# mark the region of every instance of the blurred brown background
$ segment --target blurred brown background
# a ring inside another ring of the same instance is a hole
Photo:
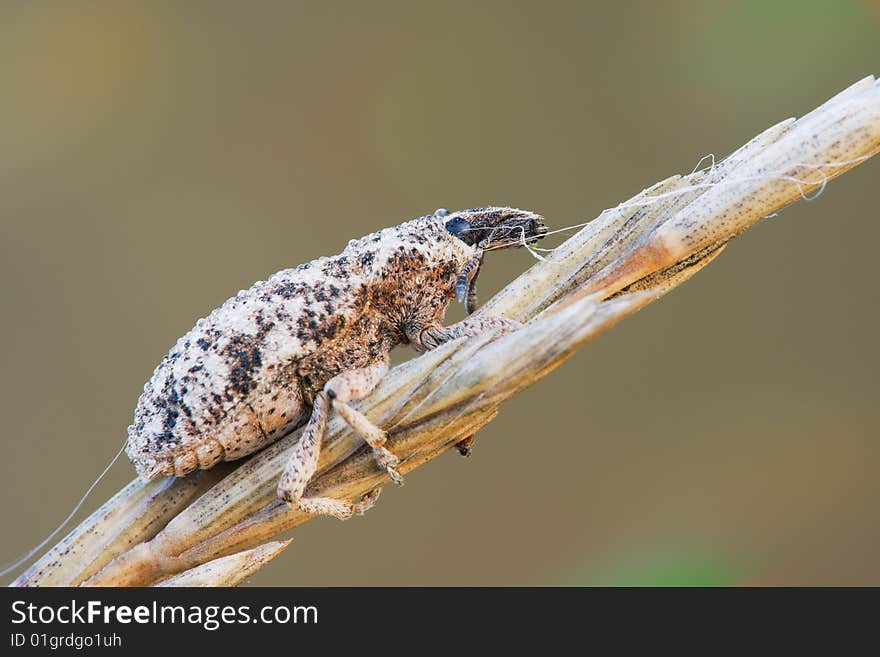
[[[671,173],[689,171],[706,152],[722,156],[773,122],[805,112],[863,75],[880,72],[880,8],[877,3],[842,0],[680,2],[461,3],[3,3],[0,7],[0,274],[3,288],[2,473],[2,561],[18,555],[53,528],[122,443],[141,385],[175,339],[228,296],[279,269],[341,250],[348,239],[436,209],[504,203],[540,211],[554,227],[584,221]],[[389,489],[369,516],[344,523],[323,518],[299,530],[289,551],[250,580],[258,585],[463,584],[880,584],[880,503],[876,246],[880,238],[876,193],[880,161],[872,161],[835,181],[818,201],[796,205],[738,239],[718,261],[678,291],[606,334],[508,406],[480,436],[471,461],[448,454],[410,476],[405,489]],[[491,257],[481,278],[483,299],[532,263],[520,251]],[[116,466],[86,507],[90,511],[133,475],[127,460]],[[558,462],[535,462],[534,442],[568,455]]]

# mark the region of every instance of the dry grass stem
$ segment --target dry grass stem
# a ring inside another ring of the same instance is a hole
[[[598,217],[490,300],[479,312],[505,316],[526,323],[518,332],[455,341],[393,369],[375,392],[356,406],[390,434],[388,447],[401,458],[404,475],[481,428],[495,416],[503,402],[554,369],[583,344],[689,278],[716,257],[731,238],[798,199],[823,189],[827,182],[880,150],[880,85],[871,77],[860,81],[799,120],[788,119],[768,129],[723,160],[695,173],[666,179]],[[311,518],[275,499],[276,483],[288,454],[300,433],[300,428],[250,458],[184,478],[130,483],[90,516],[15,581],[15,585],[233,585],[281,552],[288,542],[259,545]],[[342,421],[335,417],[328,425],[317,476],[308,494],[353,499],[372,493],[388,483],[388,477]]]
[[[155,586],[170,587],[202,587],[235,586],[285,549],[290,543],[292,539],[285,541],[272,541],[254,548],[216,559],[205,563],[161,581]]]

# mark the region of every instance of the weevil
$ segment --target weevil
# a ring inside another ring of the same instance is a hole
[[[125,450],[143,481],[160,476],[182,476],[251,454],[307,421],[279,479],[278,496],[288,504],[311,514],[328,514],[344,519],[360,508],[354,502],[303,495],[315,472],[328,415],[334,409],[366,443],[392,480],[400,484],[399,459],[385,447],[386,433],[348,403],[371,393],[388,370],[391,348],[408,342],[418,351],[430,350],[447,341],[493,329],[505,332],[518,328],[517,322],[499,317],[475,315],[447,327],[442,324],[444,313],[454,297],[464,302],[470,315],[476,307],[476,280],[486,251],[525,245],[547,233],[543,218],[535,213],[507,207],[485,207],[450,213],[443,209],[349,242],[344,252],[280,271],[240,292],[197,323],[162,359],[139,397]],[[458,446],[463,453],[469,450],[472,439],[466,439]]]

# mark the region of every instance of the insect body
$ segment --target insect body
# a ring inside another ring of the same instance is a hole
[[[397,458],[384,447],[386,434],[346,402],[366,396],[387,372],[390,349],[405,342],[423,352],[456,337],[477,334],[490,328],[514,329],[517,323],[494,317],[472,317],[445,328],[440,321],[455,294],[474,309],[474,284],[485,250],[523,245],[546,232],[541,216],[512,208],[488,207],[449,213],[444,210],[351,241],[341,254],[278,272],[228,300],[181,338],[159,364],[140,396],[125,450],[143,480],[159,476],[181,476],[253,453],[309,418],[307,425],[280,478],[278,492],[284,501],[307,512],[349,517],[355,507],[349,502],[327,498],[303,498],[303,493],[316,468],[325,424],[331,407],[370,445],[378,461],[397,482]]]

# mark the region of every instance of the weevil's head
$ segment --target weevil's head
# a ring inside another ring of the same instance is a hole
[[[446,218],[445,225],[447,232],[468,244],[486,250],[522,246],[541,238],[547,231],[542,217],[532,212],[506,207],[483,207],[450,213],[445,210],[438,210],[434,215]]]

